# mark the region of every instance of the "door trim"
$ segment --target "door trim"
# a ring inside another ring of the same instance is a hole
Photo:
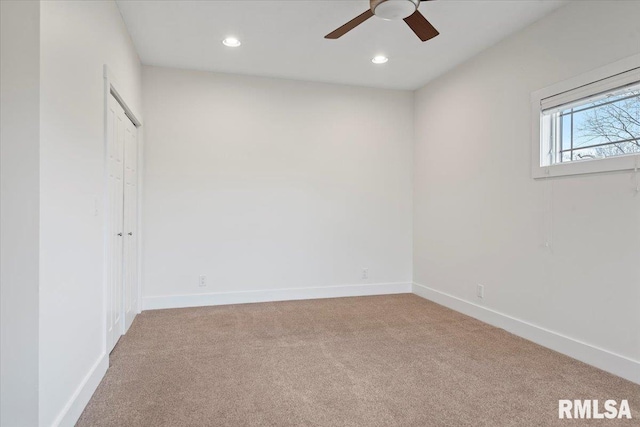
[[[114,97],[124,110],[126,115],[130,119],[137,129],[136,136],[138,148],[137,170],[138,174],[138,198],[137,221],[138,242],[137,253],[138,258],[137,269],[138,281],[137,285],[138,299],[137,313],[141,312],[142,281],[141,256],[141,250],[143,243],[143,236],[141,222],[141,217],[142,210],[141,206],[143,182],[142,178],[143,150],[141,134],[142,121],[123,97],[119,90],[120,86],[106,63],[103,67],[104,87],[103,116],[104,129],[103,134],[103,195],[102,199],[103,225],[103,295],[102,314],[103,324],[102,331],[103,337],[102,341],[103,353],[107,352],[108,279],[109,254],[108,247],[108,236],[111,231],[109,227],[108,195],[108,108],[110,95]]]

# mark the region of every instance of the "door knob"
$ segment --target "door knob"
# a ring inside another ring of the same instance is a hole
[[[128,235],[131,236],[134,234],[131,232],[129,232]]]
[[[116,235],[120,236],[123,236],[123,233],[119,233]]]

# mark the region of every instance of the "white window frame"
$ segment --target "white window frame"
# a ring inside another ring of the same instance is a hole
[[[638,54],[558,83],[540,90],[531,93],[531,114],[532,128],[531,157],[532,177],[535,179],[562,176],[640,169],[640,154],[634,154],[598,159],[586,160],[546,165],[542,165],[544,151],[548,151],[548,147],[543,147],[543,142],[541,138],[542,116],[542,105],[551,98],[557,99],[558,103],[564,104],[579,100],[625,84],[634,80],[640,82],[640,54]]]

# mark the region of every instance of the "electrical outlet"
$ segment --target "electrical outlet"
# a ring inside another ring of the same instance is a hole
[[[477,297],[481,299],[485,298],[484,297],[484,286],[480,284],[478,284],[477,287]]]
[[[207,285],[206,280],[206,276],[204,275],[200,275],[199,277],[198,286],[201,287],[206,287]]]
[[[369,278],[368,272],[368,268],[363,268],[362,271],[362,279],[364,280]]]

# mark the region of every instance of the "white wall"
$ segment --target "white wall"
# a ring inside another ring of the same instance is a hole
[[[480,305],[637,362],[640,358],[640,198],[636,193],[633,173],[604,174],[535,181],[530,177],[530,92],[640,52],[640,2],[574,2],[476,57],[418,91],[415,104],[414,279],[416,283]],[[485,300],[475,298],[476,283],[485,285]],[[543,247],[546,238],[553,240],[550,250]],[[640,379],[640,369],[633,376]]]
[[[248,300],[253,297],[224,299],[220,296],[189,299],[175,297],[204,293],[229,293],[322,287],[325,291],[315,295],[334,295],[329,286],[402,283],[407,292],[411,277],[412,93],[178,70],[144,66],[143,83],[145,124],[144,265],[145,278],[143,288],[145,307],[204,304]],[[260,294],[275,299],[302,295],[294,291],[287,294]],[[207,288],[198,287],[198,275],[207,275]],[[369,268],[369,280],[361,280],[362,268]]]
[[[38,1],[0,1],[0,186],[0,414],[0,425],[7,427],[38,425],[38,257],[39,125],[39,84],[40,72],[39,27],[40,7]]]
[[[103,222],[102,201],[104,186],[104,96],[103,63],[111,68],[124,99],[138,111],[141,99],[140,63],[115,3],[110,1],[44,1],[41,7],[41,185],[40,310],[40,425],[47,426],[60,422],[64,425],[72,424],[82,408],[82,403],[106,366],[104,355],[103,270]]]

